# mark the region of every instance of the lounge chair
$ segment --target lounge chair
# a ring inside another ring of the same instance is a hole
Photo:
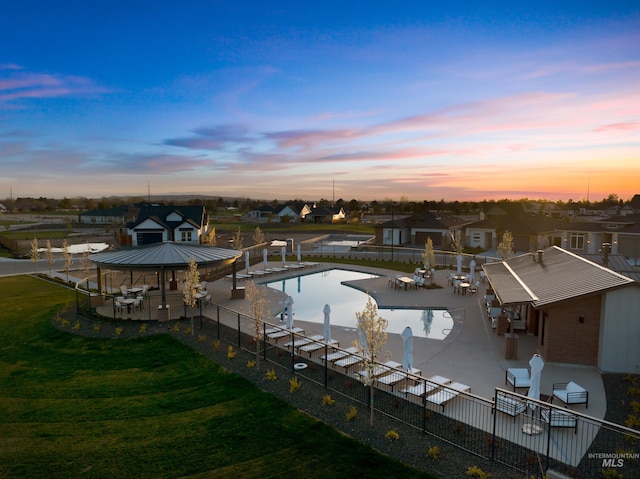
[[[331,348],[338,347],[339,343],[337,340],[333,339],[326,341],[324,339],[321,335],[321,339],[318,341],[314,341],[301,347],[298,349],[299,353],[304,352],[308,353],[311,358],[312,353],[319,350],[324,349],[326,345]]]
[[[290,330],[282,328],[275,328],[267,330],[266,335],[269,339],[273,340],[276,342],[281,338],[290,336],[292,334],[304,334],[304,329],[297,327],[295,327]]]
[[[574,434],[577,434],[577,416],[574,415],[567,411],[560,410],[556,409],[549,409],[545,408],[540,411],[541,419],[549,425],[549,427],[569,427],[574,428]]]
[[[293,347],[297,349],[304,346],[319,340],[323,339],[323,335],[313,335],[313,336],[301,338],[295,338],[291,341],[284,344],[285,347],[289,348]]]
[[[329,362],[333,362],[344,358],[353,354],[357,352],[357,350],[355,347],[351,347],[345,350],[339,350],[320,357],[323,360]]]
[[[347,370],[352,366],[360,363],[364,361],[364,357],[358,354],[353,354],[343,358],[335,361],[333,365],[341,367]]]
[[[553,398],[557,398],[567,405],[572,404],[585,404],[585,407],[588,408],[588,391],[574,382],[570,382],[566,383],[553,383]]]
[[[505,384],[511,384],[514,392],[518,388],[529,388],[531,385],[531,381],[529,369],[525,368],[508,368],[505,374]]]
[[[442,407],[442,410],[444,413],[445,405],[456,397],[462,392],[469,392],[471,387],[460,383],[457,382],[446,385],[442,389],[431,395],[426,396],[426,401],[432,404],[438,405]]]
[[[395,361],[388,361],[383,364],[375,366],[371,372],[372,376],[375,378],[388,374],[392,371],[393,368],[398,368],[402,366],[401,364]],[[369,376],[370,372],[368,369],[364,369],[357,372],[356,377],[363,380]]]
[[[377,378],[377,381],[381,384],[383,384],[391,387],[392,393],[395,386],[396,385],[404,380],[409,378],[409,374],[417,375],[421,375],[421,370],[415,368],[411,368],[409,372],[402,370],[401,371],[395,370],[389,374],[384,375]]]
[[[503,393],[498,392],[496,398],[494,408],[498,411],[502,413],[506,414],[512,417],[514,421],[517,416],[523,413],[527,410],[527,406],[525,402],[515,398],[507,395]]]
[[[419,397],[423,397],[428,394],[446,385],[451,383],[451,379],[437,375],[436,375],[418,384],[403,389],[400,391],[406,394],[404,395],[410,394]]]

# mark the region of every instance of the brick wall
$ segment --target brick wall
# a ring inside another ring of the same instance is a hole
[[[587,365],[597,365],[601,304],[602,295],[597,295],[564,303],[546,310],[547,316],[544,327],[544,343],[540,348],[545,360],[553,362]],[[584,318],[582,323],[580,317]]]

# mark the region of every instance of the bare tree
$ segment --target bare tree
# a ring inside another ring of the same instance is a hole
[[[258,245],[264,243],[265,239],[265,236],[259,226],[257,226],[254,231],[253,237],[254,243],[254,244]]]
[[[50,240],[47,239],[46,244],[46,257],[48,265],[49,275],[50,277],[51,275],[51,269],[53,262],[53,253],[51,244]]]
[[[356,312],[357,324],[359,335],[357,342],[359,351],[361,349],[364,359],[364,373],[362,377],[363,383],[369,387],[370,405],[370,424],[373,424],[374,408],[374,386],[376,379],[376,369],[378,365],[377,357],[381,354],[387,339],[387,331],[388,321],[378,315],[377,305],[369,295],[368,300],[364,310],[361,312]]]
[[[63,243],[63,251],[65,262],[64,266],[64,270],[66,274],[66,281],[69,282],[69,272],[71,269],[73,261],[73,257],[69,251],[69,246],[67,240],[65,239]]]
[[[82,255],[81,262],[85,276],[85,278],[88,278],[90,269],[91,263],[88,258],[90,249],[88,242],[87,244],[85,250]],[[87,282],[87,286],[88,288],[88,284]]]
[[[194,258],[190,258],[188,265],[188,270],[186,271],[182,290],[185,307],[195,307],[197,303],[196,292],[197,294],[197,287],[200,281],[200,277],[197,264]],[[194,319],[192,313],[191,318],[191,330],[193,335],[194,326],[193,323]]]
[[[267,291],[266,287],[261,285],[257,285],[252,281],[248,281],[246,285],[246,297],[249,304],[247,313],[252,319],[252,330],[256,347],[256,368],[259,368],[260,360],[260,347],[263,331],[263,323],[270,315],[270,311],[268,310]]]
[[[30,255],[32,262],[34,262],[35,268],[35,273],[37,273],[37,264],[40,258],[40,254],[37,237],[36,239],[35,237],[31,242],[31,246]]]
[[[513,236],[511,232],[507,230],[504,231],[502,242],[497,246],[498,253],[503,261],[510,258],[514,254],[513,245]]]
[[[203,237],[203,243],[206,244],[213,246],[217,246],[216,229],[217,228],[213,227],[208,230],[207,234]]]

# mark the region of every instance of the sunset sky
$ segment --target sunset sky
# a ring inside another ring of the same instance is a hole
[[[599,200],[613,193],[625,200],[640,192],[640,5],[639,1],[434,2],[327,1],[318,3],[285,1],[11,1],[3,2],[0,17],[0,199],[10,197],[143,196],[169,194],[194,194],[274,200],[333,198],[352,199],[473,200],[509,198]]]

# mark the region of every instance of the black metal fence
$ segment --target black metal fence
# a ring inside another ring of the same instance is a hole
[[[640,477],[640,431],[595,418],[581,412],[542,400],[535,400],[512,391],[496,388],[493,398],[483,398],[453,383],[439,384],[431,378],[407,373],[397,367],[380,364],[386,376],[395,375],[394,381],[385,381],[383,375],[375,381],[373,404],[375,414],[383,414],[427,434],[438,438],[475,455],[505,464],[532,477],[541,478],[551,469],[572,477],[600,477],[601,471],[619,468],[624,477]],[[353,354],[345,347],[331,346],[311,340],[303,334],[287,331],[282,323],[262,323],[259,351],[262,360],[273,367],[321,385],[334,395],[347,397],[366,408],[370,406],[370,389],[362,380],[363,362],[340,361],[335,357],[347,358]],[[234,347],[255,353],[256,345],[253,320],[241,313],[217,306],[212,318],[206,318],[195,327]],[[267,336],[268,331],[283,331],[282,336],[272,339]]]

